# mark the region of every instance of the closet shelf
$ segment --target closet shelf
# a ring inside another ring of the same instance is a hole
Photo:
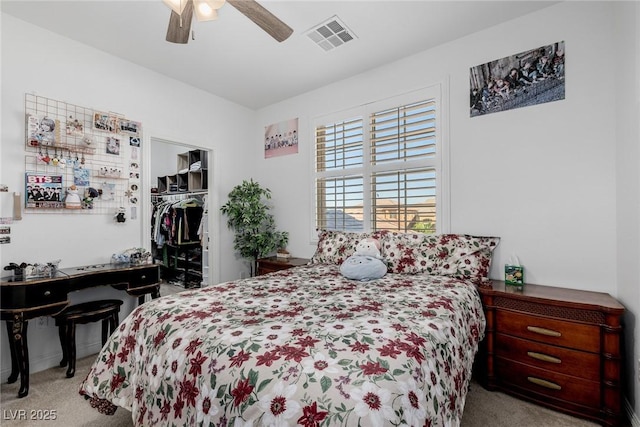
[[[208,169],[207,152],[203,150],[191,150],[191,151],[177,155],[177,173],[164,176],[157,177],[157,184],[158,192],[162,194],[169,194],[202,190],[206,190],[208,186]],[[177,191],[180,189],[184,191]]]

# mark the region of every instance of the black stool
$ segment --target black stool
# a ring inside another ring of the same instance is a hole
[[[55,323],[59,328],[59,336],[62,348],[63,357],[60,363],[61,368],[68,365],[66,377],[70,378],[74,376],[76,363],[76,354],[75,331],[76,324],[85,324],[102,320],[102,345],[104,346],[110,334],[115,330],[119,323],[119,310],[124,301],[118,300],[99,300],[79,304],[67,307],[55,316]]]

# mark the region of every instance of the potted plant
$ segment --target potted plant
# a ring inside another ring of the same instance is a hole
[[[276,231],[273,215],[269,213],[270,207],[265,201],[271,199],[271,191],[262,187],[251,178],[250,182],[245,180],[228,194],[229,199],[221,208],[221,212],[228,217],[227,226],[235,231],[234,248],[243,258],[251,259],[251,275],[254,276],[257,270],[257,260],[274,252],[279,248],[285,247],[288,242],[288,232],[282,232]]]

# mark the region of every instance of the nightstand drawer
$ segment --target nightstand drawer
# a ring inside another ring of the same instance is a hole
[[[496,358],[496,368],[498,375],[503,383],[514,385],[520,388],[556,399],[571,402],[589,407],[599,407],[601,403],[600,400],[600,385],[599,383],[557,373],[501,358]]]
[[[600,356],[596,354],[549,345],[498,333],[496,334],[495,349],[496,356],[524,363],[544,369],[593,381],[600,381]]]
[[[262,258],[257,260],[258,267],[257,268],[257,274],[261,275],[283,270],[289,269],[294,267],[306,265],[309,263],[309,259],[291,257],[293,258],[279,258],[273,257]]]
[[[286,267],[278,266],[277,268],[270,266],[265,266],[261,265],[258,269],[258,275],[262,275],[286,269],[292,267]]]
[[[479,354],[479,362],[486,365],[483,382],[490,390],[499,389],[521,398],[579,417],[589,419],[610,427],[621,426],[623,418],[621,386],[625,377],[622,364],[621,346],[623,306],[608,294],[549,286],[527,284],[517,290],[501,281],[491,281],[489,285],[479,286],[487,321],[486,336]]]
[[[594,325],[590,325],[517,313],[504,310],[496,310],[497,332],[517,336],[523,338],[564,347],[598,353],[600,352],[600,328]]]

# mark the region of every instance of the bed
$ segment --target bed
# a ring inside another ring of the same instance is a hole
[[[275,426],[441,426],[458,425],[462,417],[474,357],[484,333],[485,321],[476,285],[487,279],[492,250],[499,243],[497,238],[460,235],[432,235],[384,232],[370,233],[346,233],[325,230],[319,234],[318,247],[309,265],[160,298],[139,306],[121,324],[102,349],[79,390],[102,413],[112,413],[118,406],[131,411],[134,425]],[[345,279],[340,273],[339,266],[352,252],[359,239],[372,236],[380,240],[388,272],[382,279],[364,282]]]

